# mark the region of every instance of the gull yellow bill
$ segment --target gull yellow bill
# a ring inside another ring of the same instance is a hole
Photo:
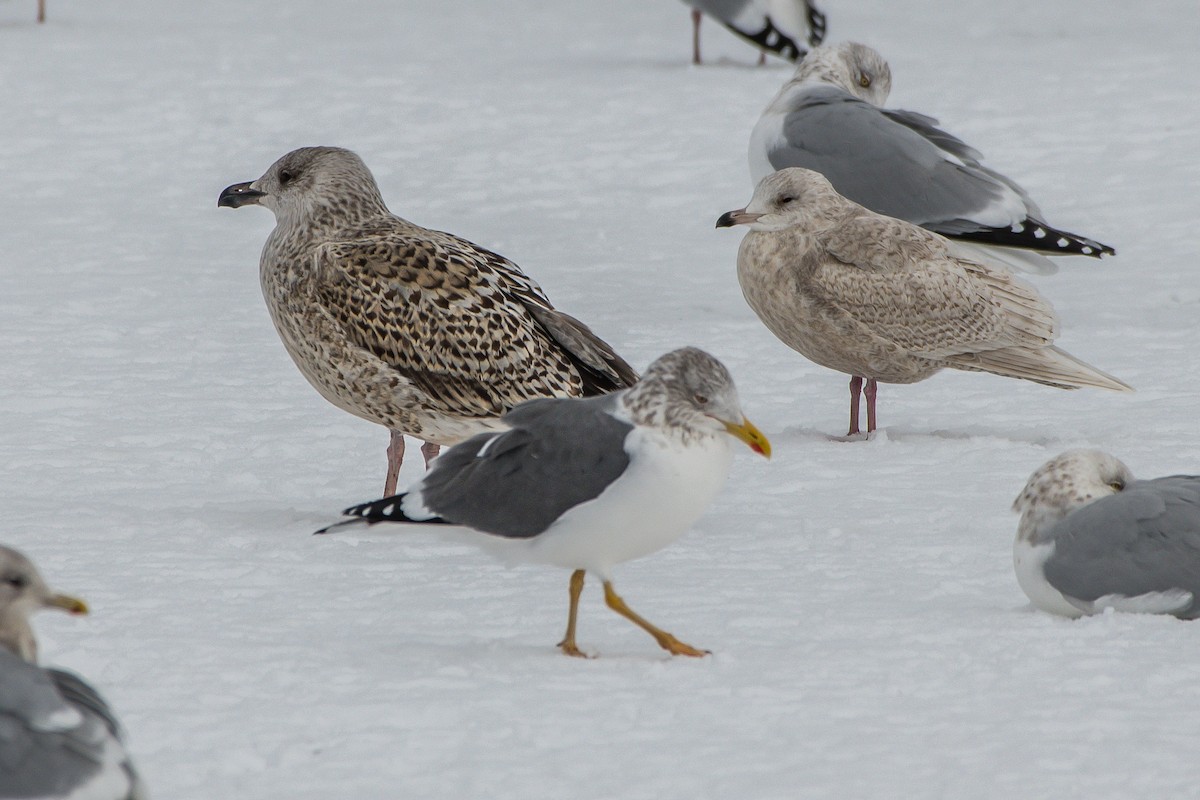
[[[83,614],[87,614],[89,610],[87,605],[80,599],[64,594],[55,594],[46,601],[47,606],[59,608],[76,615]]]
[[[723,421],[726,430],[734,437],[744,442],[755,452],[760,454],[769,459],[771,455],[771,446],[766,436],[747,419],[743,417],[741,424]]]

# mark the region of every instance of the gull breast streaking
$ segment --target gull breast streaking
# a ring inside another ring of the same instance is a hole
[[[767,52],[795,62],[808,52],[801,44],[807,28],[807,41],[812,46],[820,45],[826,30],[826,16],[809,0],[682,0],[692,8],[693,32],[693,64],[701,65],[700,44],[700,25],[702,16],[706,15],[718,21],[733,33],[760,49],[760,65],[764,62]]]
[[[724,366],[705,351],[686,347],[657,358],[634,387],[600,398],[529,401],[502,418],[508,430],[481,434],[446,451],[407,492],[345,510],[356,518],[332,527],[365,522],[437,523],[469,527],[473,540],[507,561],[548,564],[571,570],[568,625],[560,649],[572,656],[583,655],[575,640],[577,609],[586,571],[601,577],[607,605],[651,634],[661,647],[676,655],[700,656],[706,653],[682,642],[634,613],[614,590],[611,572],[614,565],[658,551],[678,538],[698,519],[724,482],[732,457],[729,434],[747,443],[754,451],[769,457],[769,442],[743,415],[732,379]]]
[[[1108,453],[1094,450],[1071,450],[1056,457],[1035,471],[1012,506],[1021,515],[1014,547],[1014,565],[1019,585],[1037,609],[1073,618],[1099,613],[1109,608],[1119,611],[1168,614],[1190,619],[1200,616],[1200,476],[1180,475],[1136,481],[1127,466]]]
[[[424,440],[427,464],[440,447],[495,427],[501,414],[529,398],[597,395],[627,386],[637,379],[633,369],[582,322],[555,309],[541,289],[511,261],[456,236],[421,227],[389,213],[371,172],[354,152],[334,147],[304,147],[284,155],[258,180],[229,186],[220,194],[219,206],[263,205],[274,212],[277,223],[261,252],[260,277],[268,309],[286,348],[304,376],[331,403],[362,418],[388,427],[392,433],[385,493],[393,493],[403,455],[404,433]]]
[[[107,704],[90,685],[71,673],[38,667],[36,641],[28,618],[42,608],[58,608],[73,614],[87,613],[87,606],[76,598],[52,592],[31,562],[19,552],[0,545],[0,797],[63,800],[142,800],[146,794],[124,747],[120,728]]]
[[[914,383],[948,367],[1025,379],[1060,388],[1096,387],[1127,392],[1131,387],[1052,345],[1058,334],[1058,319],[1048,301],[1004,268],[962,257],[942,236],[912,224],[877,214],[839,195],[824,176],[808,169],[790,168],[769,175],[758,186],[748,207],[722,215],[717,227],[745,224],[751,228],[740,245],[737,265],[739,281],[747,302],[776,337],[814,362],[851,375],[850,435],[859,433],[859,392],[866,393],[868,433],[876,428],[875,400],[878,383]]]
[[[981,153],[938,127],[935,119],[913,112],[882,108],[892,85],[888,63],[874,50],[855,42],[822,46],[811,51],[762,114],[751,135],[749,154],[751,178],[756,184],[773,171],[801,166],[824,174],[840,194],[876,212],[911,222],[948,237],[967,251],[982,247],[1015,268],[1050,273],[1056,268],[1044,255],[1082,254],[1097,257],[1116,251],[1089,238],[1050,227],[1029,194],[1011,179],[981,164]]]

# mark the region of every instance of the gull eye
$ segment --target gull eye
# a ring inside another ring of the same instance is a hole
[[[795,201],[796,197],[789,195],[784,195],[786,196],[782,196],[777,200],[780,206],[787,205]]]
[[[280,171],[278,178],[281,185],[285,185],[292,181],[295,176],[292,171],[284,169]]]
[[[699,405],[703,406],[709,404],[709,398],[702,394],[698,393],[693,396],[694,402]]]
[[[26,587],[28,583],[27,579],[23,575],[15,574],[5,575],[3,582],[17,589],[22,589]]]
[[[1118,492],[1124,490],[1125,486],[1124,482],[1117,480],[1109,483],[1108,486],[1112,488],[1113,490]]]
[[[861,74],[859,80],[859,85],[865,88],[870,87],[871,81],[870,77],[865,74]]]

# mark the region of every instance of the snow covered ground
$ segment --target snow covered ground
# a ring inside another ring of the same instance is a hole
[[[44,660],[85,674],[117,707],[156,798],[409,798],[1184,797],[1200,792],[1200,627],[1171,619],[1113,615],[1072,622],[1030,611],[1011,574],[1012,500],[1033,468],[1069,446],[1109,448],[1143,476],[1199,470],[1196,233],[1200,176],[1200,13],[1192,0],[827,1],[831,37],[872,43],[892,62],[895,105],[935,115],[1033,193],[1053,223],[1115,245],[1117,259],[1063,261],[1060,274],[1035,280],[1062,313],[1065,349],[1134,384],[1139,393],[1064,392],[985,375],[946,373],[917,386],[881,388],[881,433],[868,443],[830,441],[846,429],[846,378],[810,364],[776,341],[743,304],[733,269],[740,232],[713,230],[716,217],[750,199],[745,147],[757,115],[791,71],[782,62],[755,69],[755,53],[712,24],[704,29],[708,67],[690,67],[687,9],[673,0],[413,2],[50,0],[47,25],[34,25],[34,0],[0,4],[0,536],[34,558],[52,583],[93,603],[91,618],[40,617]],[[516,259],[562,309],[586,320],[637,366],[682,343],[707,347],[734,371],[748,415],[774,440],[774,460],[739,455],[727,490],[694,531],[670,549],[621,569],[616,583],[636,610],[714,656],[674,660],[605,607],[594,584],[584,595],[579,642],[600,658],[569,660],[554,649],[565,621],[567,573],[501,567],[474,550],[421,533],[375,532],[310,538],[345,505],[377,496],[383,481],[386,433],[326,404],[291,365],[270,324],[257,285],[257,256],[272,222],[269,211],[216,209],[220,188],[259,176],[280,153],[306,144],[342,144],[362,154],[397,214],[462,235]]]

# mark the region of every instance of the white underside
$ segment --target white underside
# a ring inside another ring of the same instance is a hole
[[[685,446],[653,429],[635,428],[626,439],[625,448],[630,454],[630,464],[624,473],[596,498],[571,509],[540,535],[527,539],[513,539],[473,533],[470,540],[509,563],[542,563],[570,569],[584,569],[608,580],[613,565],[653,553],[678,539],[704,513],[726,479],[732,458],[731,438],[723,432]]]
[[[1193,597],[1191,591],[1175,589],[1132,596],[1113,594],[1102,596],[1093,601],[1067,598],[1047,581],[1044,574],[1044,565],[1054,552],[1055,544],[1051,542],[1034,546],[1027,541],[1017,540],[1014,546],[1014,566],[1018,583],[1036,608],[1058,615],[1073,618],[1102,613],[1108,609],[1129,613],[1174,614],[1190,607]]]
[[[127,756],[125,748],[109,734],[104,745],[104,751],[102,755],[103,765],[93,778],[78,786],[65,795],[55,795],[45,800],[105,800],[128,797],[132,789],[128,774],[124,767]]]
[[[1046,580],[1044,573],[1044,564],[1054,552],[1055,546],[1053,542],[1033,546],[1026,540],[1017,539],[1014,545],[1014,567],[1018,583],[1035,607],[1047,612],[1072,618],[1077,618],[1085,615],[1085,611],[1072,603]]]

